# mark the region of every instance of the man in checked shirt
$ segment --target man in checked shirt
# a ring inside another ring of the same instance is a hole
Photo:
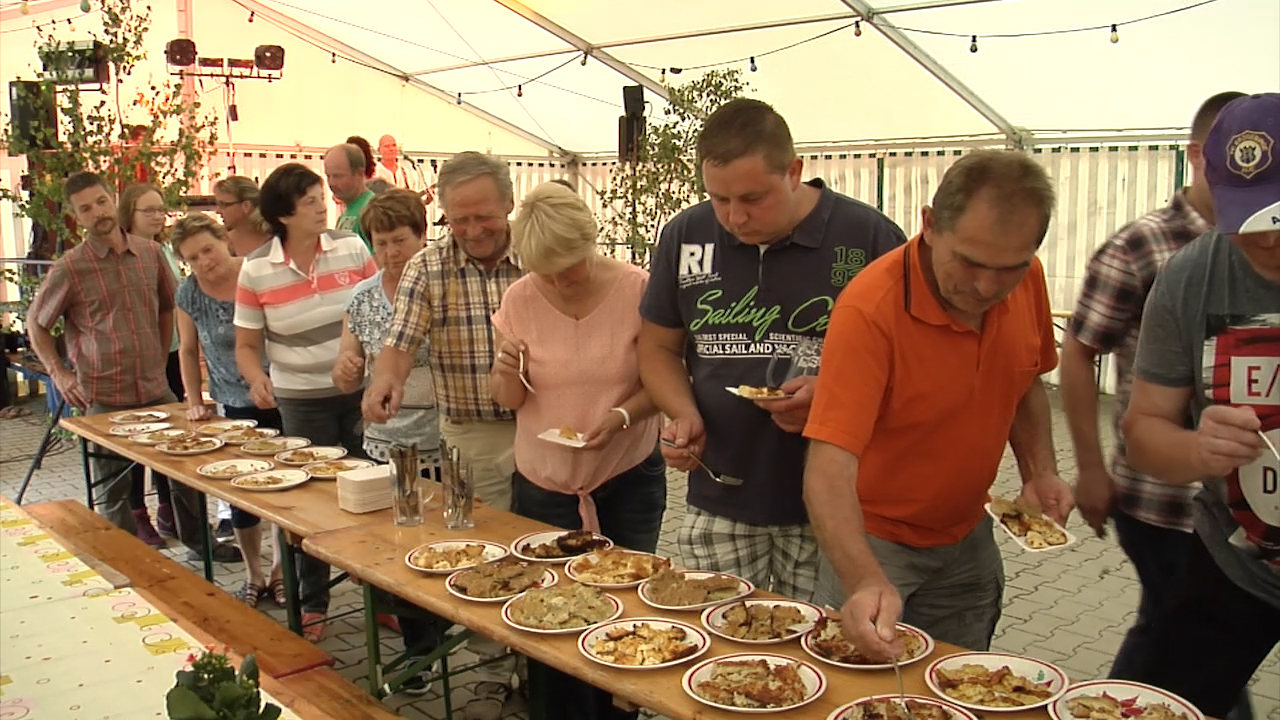
[[[492,402],[488,376],[497,352],[490,320],[507,288],[524,274],[511,254],[509,216],[514,208],[513,184],[506,164],[490,155],[463,151],[442,165],[437,180],[438,199],[446,216],[451,234],[414,255],[404,270],[395,301],[395,310],[384,348],[378,358],[362,404],[366,422],[384,423],[399,410],[405,383],[421,342],[429,342],[429,365],[435,380],[442,438],[446,445],[458,448],[463,462],[471,466],[476,495],[493,508],[511,509],[515,415]],[[467,720],[497,719],[508,696],[512,664],[500,663],[483,666],[474,699],[463,710]],[[503,651],[499,643],[476,637],[469,644],[482,657],[492,657]]]
[[[1214,222],[1213,200],[1204,175],[1203,144],[1220,110],[1243,93],[1225,91],[1206,100],[1194,116],[1187,153],[1195,173],[1190,186],[1176,192],[1169,204],[1123,227],[1099,247],[1087,265],[1084,283],[1061,351],[1061,386],[1063,402],[1075,448],[1078,471],[1075,498],[1081,514],[1101,538],[1108,518],[1113,521],[1119,542],[1139,576],[1142,589],[1137,617],[1116,654],[1110,677],[1132,679],[1143,647],[1150,642],[1150,623],[1169,598],[1192,546],[1192,500],[1199,486],[1180,487],[1163,483],[1133,470],[1126,461],[1124,440],[1118,427],[1129,400],[1139,327],[1147,295],[1160,269],[1173,254],[1208,230]],[[1098,388],[1094,372],[1095,357],[1113,352],[1118,369],[1115,419],[1116,449],[1109,468],[1104,458],[1098,434]],[[1231,716],[1235,720],[1250,716],[1247,692]]]

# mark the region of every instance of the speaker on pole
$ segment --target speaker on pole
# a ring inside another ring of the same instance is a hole
[[[619,118],[618,133],[618,157],[620,162],[636,162],[639,157],[640,140],[645,135],[644,96],[644,90],[642,85],[623,86],[624,114]]]
[[[29,149],[47,150],[54,149],[57,145],[57,109],[53,92],[46,93],[40,82],[30,81],[11,81],[8,86],[9,90],[9,104],[11,123],[11,134]],[[17,154],[11,144],[8,151],[11,156]]]

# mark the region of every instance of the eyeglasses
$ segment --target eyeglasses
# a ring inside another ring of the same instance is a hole
[[[141,213],[145,215],[152,216],[162,215],[166,212],[166,208],[136,208],[135,212]]]

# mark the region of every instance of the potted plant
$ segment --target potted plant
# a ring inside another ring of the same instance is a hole
[[[237,672],[226,655],[209,649],[198,656],[192,655],[187,658],[191,668],[177,671],[175,686],[166,694],[166,707],[169,720],[274,720],[280,716],[282,708],[269,702],[263,707],[259,686],[259,673],[254,654],[247,655]]]

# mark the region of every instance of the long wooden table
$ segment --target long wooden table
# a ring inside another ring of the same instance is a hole
[[[435,540],[477,539],[507,544],[525,533],[550,529],[545,524],[481,506],[475,512],[476,528],[458,531],[445,530],[439,517],[433,514],[421,527],[400,529],[390,524],[375,524],[320,533],[305,540],[303,546],[308,553],[431,612],[500,642],[516,651],[578,677],[633,704],[656,711],[676,719],[740,719],[741,714],[717,710],[690,698],[681,688],[681,678],[688,668],[687,663],[674,668],[644,671],[611,669],[583,657],[576,645],[579,635],[546,635],[529,633],[510,627],[500,618],[501,604],[462,601],[445,590],[444,576],[428,576],[406,567],[404,556],[417,545]],[[738,643],[715,637],[709,652],[703,659],[738,652],[770,652],[803,659],[817,664],[831,683],[823,696],[807,706],[786,713],[787,718],[822,720],[838,706],[865,696],[898,691],[893,671],[872,672],[848,670],[820,663],[804,652],[796,641],[763,647]],[[700,624],[698,612],[675,613],[657,610],[643,603],[634,590],[610,590],[624,602],[623,617],[660,617]],[[901,669],[907,693],[931,695],[924,681],[924,670],[930,660],[921,660]],[[1040,710],[1002,714],[1009,720],[1043,720],[1048,714]],[[962,650],[939,642],[934,658]],[[548,565],[555,569],[564,582],[563,565]]]
[[[196,470],[202,465],[220,460],[237,459],[272,460],[240,451],[239,446],[227,445],[214,451],[197,455],[179,456],[162,453],[154,447],[133,442],[127,437],[109,434],[112,424],[107,413],[61,419],[61,426],[82,438],[82,452],[88,452],[85,443],[91,442],[135,462],[142,464],[202,493],[220,498],[277,526],[282,544],[289,627],[296,632],[301,632],[300,606],[297,583],[293,567],[296,558],[294,549],[302,539],[319,532],[368,524],[386,524],[394,521],[391,509],[361,514],[350,513],[338,507],[336,482],[319,480],[282,492],[267,492],[244,490],[232,486],[229,482],[201,476]],[[194,429],[205,423],[187,421],[185,404],[173,403],[139,410],[160,410],[170,413],[166,421],[175,427]],[[212,565],[209,550],[212,546],[206,522],[204,529],[206,536],[205,574],[207,579],[211,578]],[[86,484],[91,482],[86,460]]]

